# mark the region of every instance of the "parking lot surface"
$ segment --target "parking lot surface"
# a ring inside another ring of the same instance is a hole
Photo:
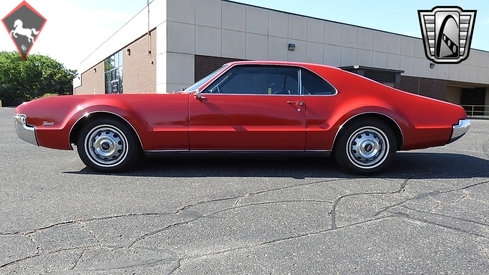
[[[331,159],[290,157],[190,157],[148,158],[134,171],[121,174],[96,174],[85,168],[75,151],[59,151],[33,146],[18,139],[13,128],[13,108],[0,108],[0,274],[489,274],[489,120],[473,120],[469,133],[455,143],[442,147],[398,153],[393,165],[384,173],[373,177],[359,177],[344,173]]]

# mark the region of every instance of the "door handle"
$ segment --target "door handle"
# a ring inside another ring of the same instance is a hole
[[[303,102],[299,101],[287,101],[287,104],[295,104],[299,106],[303,106],[305,104]]]

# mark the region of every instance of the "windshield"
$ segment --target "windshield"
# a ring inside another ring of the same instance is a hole
[[[184,90],[187,91],[195,91],[204,84],[222,71],[226,68],[227,68],[227,65],[224,65],[218,69],[200,80]]]

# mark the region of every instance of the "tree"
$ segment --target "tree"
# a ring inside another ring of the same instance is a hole
[[[46,94],[54,94],[61,95],[72,94],[72,82],[77,71],[68,69],[62,64],[50,57],[37,54],[30,54],[25,62],[21,57],[17,51],[7,52],[4,51],[0,53],[0,99],[4,106],[15,106],[23,102],[44,96]]]

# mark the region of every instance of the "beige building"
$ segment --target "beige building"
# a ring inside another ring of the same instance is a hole
[[[312,62],[335,66],[361,74],[378,81],[407,91],[464,105],[480,107],[466,107],[475,110],[477,114],[489,114],[489,98],[489,52],[471,49],[469,58],[460,64],[435,64],[426,58],[422,39],[377,30],[248,5],[225,0],[154,0],[99,47],[80,64],[78,77],[74,82],[74,94],[167,92],[178,90],[188,86],[226,62],[237,60],[280,60]]]

